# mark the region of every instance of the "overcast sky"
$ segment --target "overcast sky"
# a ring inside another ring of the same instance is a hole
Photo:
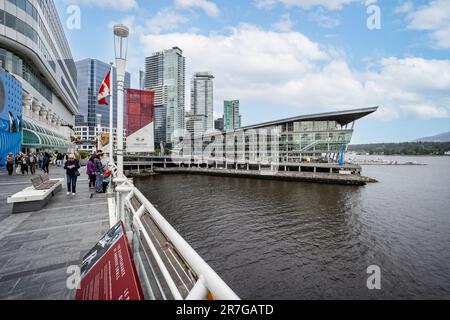
[[[114,58],[111,26],[119,21],[131,27],[128,70],[132,73],[132,86],[138,87],[138,71],[144,69],[144,58],[154,52],[175,46],[183,49],[187,64],[186,75],[187,94],[190,87],[190,77],[196,71],[211,71],[215,77],[214,95],[216,117],[223,113],[223,99],[240,99],[244,125],[297,115],[375,106],[381,106],[376,114],[359,122],[356,128],[353,143],[408,141],[450,130],[450,0],[420,0],[414,1],[392,0],[175,0],[56,0],[75,60],[93,57],[108,62]],[[72,21],[67,11],[70,4],[78,5],[81,13],[80,28],[67,28],[67,21]],[[378,9],[381,15],[380,29],[369,29],[367,22]],[[189,109],[190,96],[186,94],[186,104]]]

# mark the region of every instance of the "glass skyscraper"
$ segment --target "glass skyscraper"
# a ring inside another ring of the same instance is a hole
[[[72,146],[69,140],[71,133],[68,126],[74,124],[74,117],[78,111],[78,98],[76,85],[77,79],[77,72],[66,36],[55,5],[54,0],[0,0],[0,68],[5,70],[21,83],[23,100],[20,105],[15,107],[21,108],[23,117],[23,139],[22,144],[24,151],[49,150],[67,151]]]
[[[231,101],[224,101],[224,130],[232,130],[237,129],[241,127],[241,117],[239,107],[239,100],[233,100]]]
[[[159,145],[160,142],[167,143],[173,143],[172,137],[176,129],[185,129],[185,58],[181,49],[177,47],[170,49],[155,53],[151,56],[146,58],[145,65],[145,88],[154,91],[155,95],[155,143]],[[164,114],[166,119],[161,119]],[[165,120],[165,124],[160,122]],[[156,141],[160,137],[161,141]]]
[[[186,121],[191,123],[185,125],[188,131],[195,134],[200,134],[210,130],[214,129],[213,90],[213,82],[214,76],[208,72],[196,72],[191,81],[191,110],[190,115],[186,117]]]
[[[76,118],[76,126],[87,126],[93,130],[98,124],[96,114],[102,114],[101,123],[101,127],[109,127],[109,110],[110,106],[98,105],[98,93],[100,86],[108,72],[111,65],[95,59],[85,59],[80,61],[76,62],[76,66],[78,73],[78,79],[77,84],[79,99],[79,112]],[[116,70],[114,67],[114,86],[113,90],[114,112],[113,127],[117,128],[117,83]],[[131,77],[128,71],[125,76],[125,89],[130,88]],[[126,99],[124,96],[124,126],[125,128]]]

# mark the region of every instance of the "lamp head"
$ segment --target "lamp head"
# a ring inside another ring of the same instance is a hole
[[[121,38],[127,38],[129,35],[129,28],[126,26],[122,24],[117,24],[113,26],[114,31],[114,35]]]

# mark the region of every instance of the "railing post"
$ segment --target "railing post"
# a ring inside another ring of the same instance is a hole
[[[206,284],[205,280],[203,276],[200,276],[200,277],[186,298],[186,300],[203,300],[206,296],[208,293],[208,289],[206,288]]]
[[[126,222],[125,217],[126,219],[125,210],[125,200],[128,194],[133,190],[133,186],[127,185],[125,181],[127,180],[125,178],[125,180],[122,184],[117,187],[116,188],[116,192],[118,192],[118,202],[117,206],[118,214],[118,218],[126,224],[127,226]],[[123,179],[116,179],[116,183],[117,182],[123,181]]]

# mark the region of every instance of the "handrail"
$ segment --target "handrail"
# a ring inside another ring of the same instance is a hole
[[[115,218],[119,221],[121,217],[127,216],[122,212],[118,212],[125,207],[131,212],[133,219],[133,225],[138,228],[140,233],[143,237],[166,282],[173,297],[178,300],[183,298],[159,254],[142,220],[144,213],[148,213],[153,221],[169,241],[175,250],[188,265],[196,275],[197,280],[195,284],[188,294],[185,299],[204,299],[209,291],[216,299],[223,300],[239,300],[239,298],[233,291],[220,277],[200,256],[169,223],[140,191],[130,181],[126,180],[117,186],[116,194],[122,205],[116,207],[116,214]],[[142,205],[138,208],[134,208],[131,202],[131,198],[136,198]],[[114,164],[110,164],[110,168],[114,177],[117,177],[117,168]]]

